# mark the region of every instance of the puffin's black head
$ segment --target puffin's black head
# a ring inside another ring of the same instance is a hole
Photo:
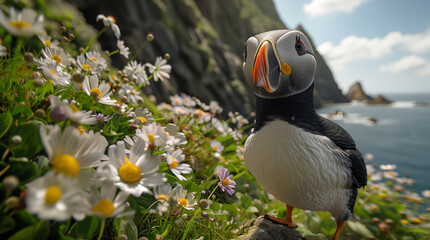
[[[246,43],[244,57],[244,62],[243,66],[244,74],[247,80],[253,88],[255,94],[262,98],[280,98],[290,96],[304,91],[312,84],[316,69],[316,61],[314,57],[314,53],[310,43],[306,36],[302,32],[295,30],[273,30],[275,31],[264,32],[249,38]]]

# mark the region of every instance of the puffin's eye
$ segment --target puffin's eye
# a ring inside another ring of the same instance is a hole
[[[245,44],[245,47],[243,55],[244,62],[246,62],[247,56],[247,44]]]
[[[295,48],[298,54],[301,55],[305,54],[307,52],[304,44],[302,44],[304,43],[300,41],[296,41]]]

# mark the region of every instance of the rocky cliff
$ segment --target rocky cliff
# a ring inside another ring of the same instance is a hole
[[[122,38],[133,53],[137,50],[149,32],[155,35],[156,40],[147,45],[138,55],[138,60],[144,62],[153,62],[157,56],[169,53],[171,57],[170,62],[173,68],[170,81],[153,83],[144,90],[147,94],[155,95],[159,101],[168,101],[169,95],[182,92],[197,97],[206,102],[212,99],[216,100],[228,111],[239,111],[246,115],[254,109],[255,98],[242,73],[242,55],[244,44],[248,37],[258,33],[274,29],[286,28],[279,18],[272,0],[220,0],[216,1],[198,0],[166,0],[122,1],[105,0],[102,4],[95,0],[68,0],[81,10],[89,23],[100,29],[102,24],[95,22],[97,14],[111,15],[115,17],[121,29]],[[320,55],[316,54],[318,66],[315,84],[318,100],[332,102],[347,101],[338,88],[329,69]],[[114,35],[101,37],[100,41],[104,49],[115,49]],[[122,57],[113,58],[113,64],[121,69],[126,62]]]
[[[381,95],[377,95],[377,96],[373,98],[365,93],[364,89],[359,81],[357,81],[350,87],[347,93],[348,100],[352,101],[356,101],[363,102],[369,104],[389,104],[392,102],[383,96]]]

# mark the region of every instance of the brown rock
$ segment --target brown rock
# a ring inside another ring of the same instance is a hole
[[[274,223],[269,220],[265,219],[264,216],[261,216],[254,220],[244,225],[251,225],[248,230],[246,234],[238,237],[237,240],[277,240],[281,239],[286,240],[300,240],[305,239],[299,232],[292,228],[287,227],[283,225]]]

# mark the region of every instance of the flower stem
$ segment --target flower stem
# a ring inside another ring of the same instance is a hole
[[[103,28],[96,36],[97,37],[92,38],[87,46],[86,46],[85,50],[81,53],[83,55],[88,51],[90,47],[94,42],[96,40],[100,37],[102,33],[106,31],[108,27],[107,26]]]
[[[106,223],[106,219],[103,219],[101,223],[100,231],[98,236],[97,240],[101,240],[104,232],[104,230]]]
[[[209,200],[210,198],[218,187],[220,185],[217,184],[216,186],[206,200]]]
[[[142,44],[132,57],[129,61],[130,62],[134,60],[135,60],[139,53],[145,46],[148,42],[147,40],[142,43]]]

